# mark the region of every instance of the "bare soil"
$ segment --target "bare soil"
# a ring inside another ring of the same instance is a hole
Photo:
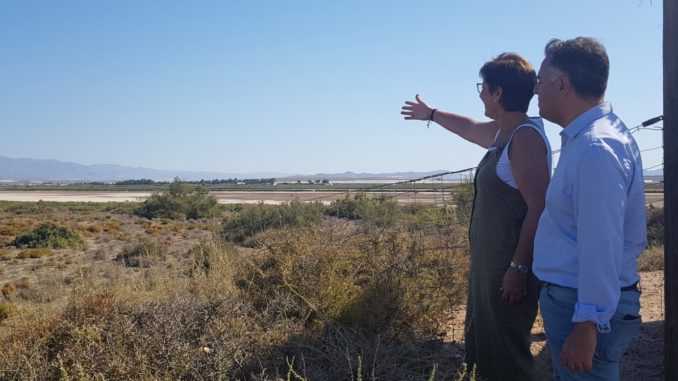
[[[0,201],[13,201],[34,202],[41,201],[74,202],[142,202],[154,192],[99,191],[0,191]],[[327,204],[335,200],[344,199],[350,192],[340,191],[321,191],[310,190],[306,191],[221,191],[209,192],[222,204],[279,204],[287,202],[308,202],[315,201]],[[428,205],[435,204],[443,204],[451,202],[451,196],[442,192],[400,192],[375,193],[367,192],[368,195],[375,195],[386,194],[396,199],[400,204],[416,203]]]
[[[630,381],[641,380],[645,381],[664,380],[664,274],[663,270],[654,271],[641,273],[641,313],[643,321],[639,335],[634,339],[624,356],[621,363],[621,379]],[[537,380],[552,380],[551,355],[546,344],[546,339],[543,328],[543,323],[539,314],[532,332],[532,353],[535,357],[537,369]],[[463,340],[463,325],[465,310],[465,306],[461,306],[455,310],[454,318],[449,333],[451,339],[458,342]]]

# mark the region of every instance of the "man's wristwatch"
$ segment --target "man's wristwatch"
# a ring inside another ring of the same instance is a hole
[[[516,264],[515,262],[511,261],[510,263],[510,267],[515,269],[521,273],[523,274],[527,274],[529,270],[529,265]]]

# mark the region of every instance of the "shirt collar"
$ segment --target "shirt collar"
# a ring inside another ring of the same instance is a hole
[[[603,102],[582,113],[566,126],[560,134],[565,139],[574,137],[586,128],[590,128],[593,124],[592,122],[611,113],[612,113],[612,105],[608,102]]]

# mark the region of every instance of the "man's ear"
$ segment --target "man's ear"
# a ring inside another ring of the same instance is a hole
[[[564,94],[568,94],[572,90],[572,86],[569,78],[563,75],[559,76],[557,81],[556,84],[557,85],[560,92]]]

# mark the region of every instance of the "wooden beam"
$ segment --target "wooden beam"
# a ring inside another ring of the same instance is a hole
[[[664,119],[663,128],[664,154],[665,232],[664,236],[665,272],[665,282],[664,286],[665,306],[665,380],[678,381],[678,21],[678,1],[663,0],[663,76],[664,96],[663,113]]]

